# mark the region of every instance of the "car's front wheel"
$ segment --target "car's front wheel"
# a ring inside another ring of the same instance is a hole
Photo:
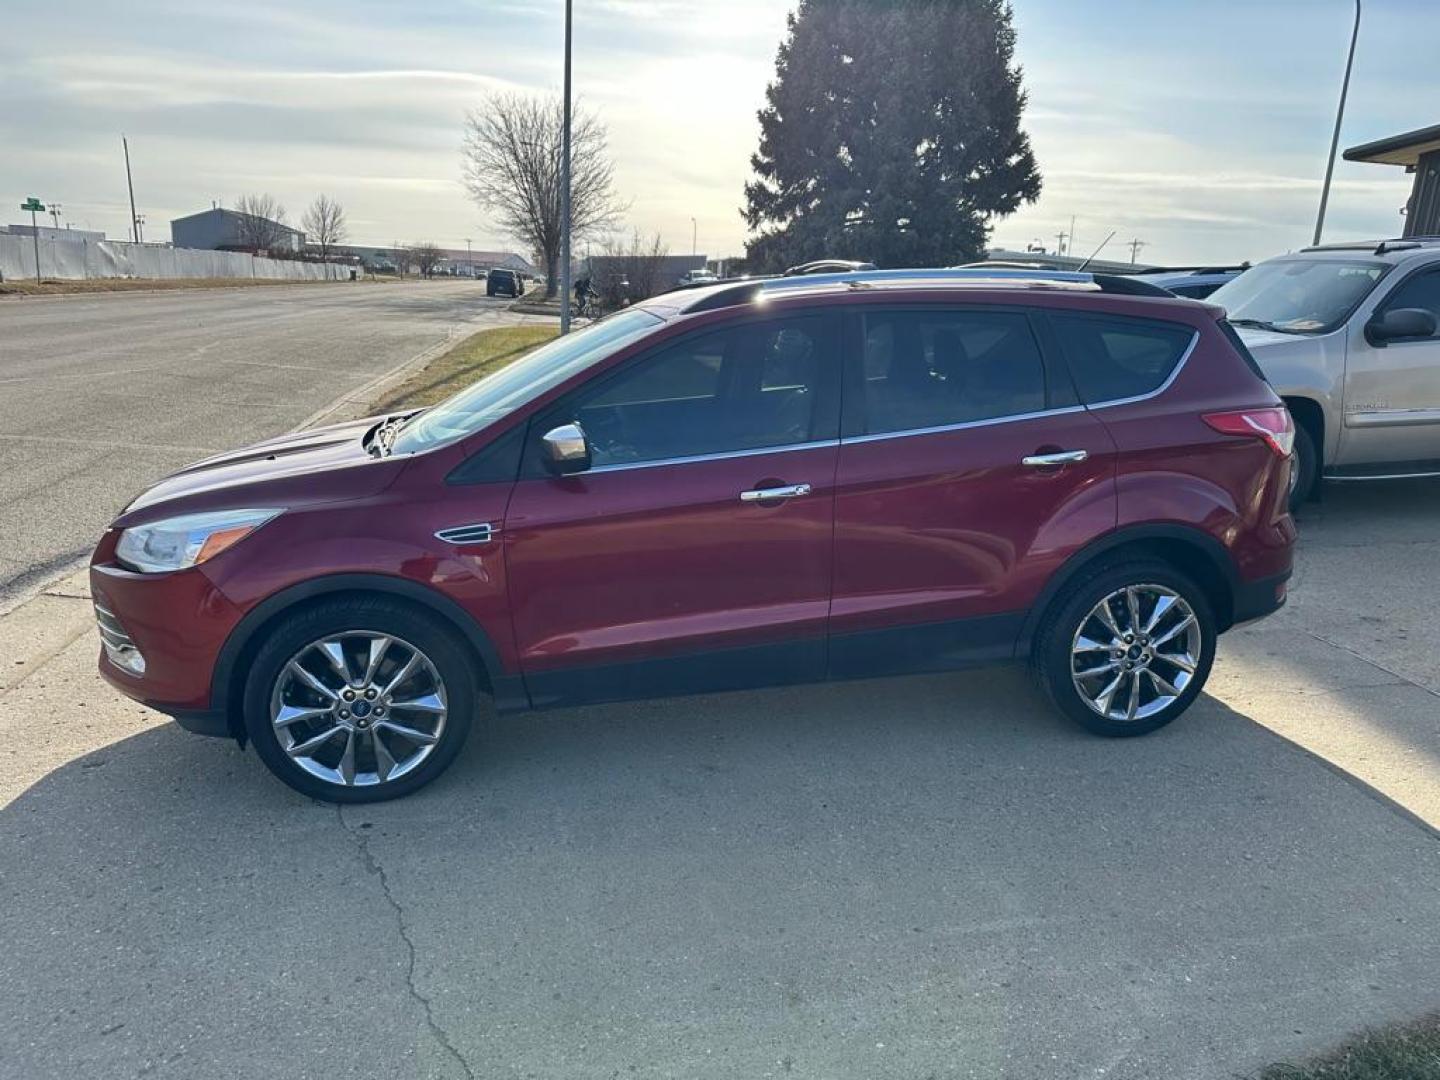
[[[1101,570],[1068,587],[1054,603],[1035,640],[1032,662],[1042,686],[1059,710],[1093,733],[1109,736],[1134,736],[1157,730],[1184,712],[1201,692],[1213,662],[1216,637],[1215,618],[1205,594],[1190,578],[1161,562],[1145,560],[1115,565]]]
[[[245,720],[248,734],[263,762],[284,782],[306,795],[334,802],[372,802],[406,795],[434,779],[455,759],[469,731],[477,697],[469,656],[443,621],[407,605],[384,598],[358,597],[325,601],[281,620],[261,647],[250,670],[245,691]]]

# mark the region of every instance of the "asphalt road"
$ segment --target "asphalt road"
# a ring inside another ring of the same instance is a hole
[[[199,457],[290,429],[321,407],[477,320],[514,320],[501,300],[486,300],[481,286],[467,282],[285,286],[0,301],[0,547],[0,607],[87,554],[113,515],[150,481]]]
[[[1359,1027],[1440,1007],[1440,663],[1440,625],[1432,615],[1440,553],[1440,483],[1330,490],[1302,521],[1299,576],[1290,606],[1277,617],[1226,636],[1208,693],[1174,725],[1142,740],[1095,740],[1052,715],[1017,672],[1001,670],[575,709],[500,720],[434,785],[399,803],[339,810],[298,797],[232,744],[190,736],[101,685],[82,581],[52,589],[0,625],[0,1077],[308,1078],[749,1077],[1217,1080],[1319,1049]]]

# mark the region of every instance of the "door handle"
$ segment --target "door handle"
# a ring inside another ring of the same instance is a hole
[[[1024,457],[1021,462],[1023,466],[1040,468],[1062,466],[1066,464],[1085,462],[1089,456],[1087,449],[1038,454]]]
[[[743,502],[757,502],[793,498],[810,494],[812,489],[809,483],[801,483],[792,485],[770,488],[742,491],[739,498]]]

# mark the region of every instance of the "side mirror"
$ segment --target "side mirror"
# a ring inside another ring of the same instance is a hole
[[[563,476],[583,472],[591,468],[591,452],[586,434],[578,421],[554,427],[542,437],[545,465],[556,475]]]
[[[1375,317],[1365,327],[1366,340],[1373,346],[1382,347],[1392,340],[1412,338],[1426,338],[1435,336],[1437,332],[1437,318],[1431,311],[1418,308],[1395,308]]]

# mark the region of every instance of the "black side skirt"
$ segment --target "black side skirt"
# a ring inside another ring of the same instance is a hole
[[[603,665],[556,669],[527,673],[524,679],[532,707],[539,709],[825,681],[940,671],[1013,660],[1025,613],[1011,613],[950,622],[925,624],[832,636],[829,640],[814,638]]]

